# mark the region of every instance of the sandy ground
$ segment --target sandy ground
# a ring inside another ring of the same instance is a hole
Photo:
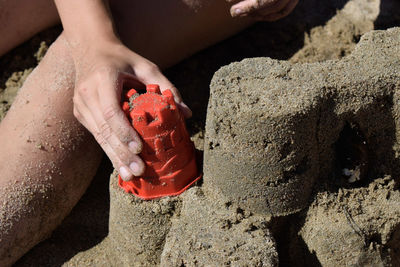
[[[364,33],[374,29],[385,29],[400,24],[400,14],[394,11],[400,7],[396,1],[360,0],[331,0],[327,1],[305,0],[296,9],[294,13],[287,18],[275,23],[260,23],[242,33],[200,53],[186,60],[180,64],[166,71],[166,75],[171,79],[182,92],[184,98],[194,112],[193,118],[188,121],[188,128],[199,151],[203,149],[205,121],[209,92],[208,88],[213,74],[222,66],[245,58],[258,57],[268,57],[296,62],[315,62],[341,58],[349,54]],[[38,245],[17,262],[14,266],[61,266],[79,253],[92,249],[108,236],[110,203],[109,190],[109,179],[112,169],[108,160],[104,159],[100,168],[89,189],[71,213],[53,233],[51,237]],[[61,30],[56,27],[38,35],[0,59],[1,74],[0,79],[0,118],[3,118],[21,84],[44,54],[48,46]],[[319,220],[331,214],[315,204],[312,208],[318,210],[307,218],[307,220]],[[303,240],[295,242],[307,242],[307,223],[301,231],[292,225],[290,230],[303,235]],[[284,246],[279,249],[281,264],[285,264],[284,256],[291,250]],[[375,183],[377,187],[391,188],[391,182],[383,179]],[[374,186],[372,188],[360,189],[356,196],[369,195]],[[287,220],[277,220],[276,232],[287,224]],[[330,195],[318,195],[319,202],[329,202]],[[274,237],[278,241],[287,239],[284,233]],[[310,241],[308,247],[314,245]],[[309,262],[315,263],[312,258]]]

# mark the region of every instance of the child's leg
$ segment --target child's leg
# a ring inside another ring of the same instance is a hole
[[[29,77],[20,91],[12,107],[0,125],[0,266],[6,266],[13,262],[50,233],[69,212],[83,194],[95,173],[101,158],[102,153],[98,146],[90,135],[75,119],[72,112],[72,100],[74,85],[74,66],[63,38],[59,37],[51,47],[40,64]]]

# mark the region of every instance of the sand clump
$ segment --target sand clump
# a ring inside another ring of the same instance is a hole
[[[173,219],[173,224],[166,238],[166,242],[164,246],[160,262],[160,266],[270,266],[278,266],[278,255],[275,241],[268,227],[271,218],[268,216],[256,216],[247,210],[245,210],[229,202],[222,203],[217,199],[213,199],[209,197],[198,187],[194,187],[187,191],[183,196],[183,203],[180,216]]]
[[[64,266],[154,266],[159,264],[163,266],[210,266],[233,265],[242,266],[246,264],[253,266],[278,266],[278,256],[273,237],[267,227],[271,217],[254,216],[250,213],[230,203],[218,203],[217,199],[210,200],[205,197],[200,187],[194,186],[179,196],[175,197],[169,197],[148,201],[144,201],[133,195],[125,193],[117,184],[117,171],[111,175],[110,184],[110,207],[109,234],[100,244],[90,250],[78,254]]]
[[[290,62],[311,62],[322,61],[330,59],[338,59],[351,53],[362,35],[367,32],[374,29],[374,21],[376,21],[380,13],[380,1],[376,0],[372,1],[355,0],[353,1],[343,1],[344,5],[342,9],[338,10],[336,15],[324,25],[313,28],[310,32],[305,32],[304,46],[291,57]]]
[[[310,201],[316,193],[315,199],[308,211],[297,219],[305,223],[298,232],[310,252],[322,266],[366,266],[396,266],[399,262],[397,254],[398,245],[394,245],[398,237],[399,214],[397,210],[398,192],[395,185],[399,171],[398,157],[399,151],[398,101],[400,82],[398,68],[400,45],[400,28],[383,31],[374,31],[364,35],[352,54],[338,61],[308,64],[292,64],[264,58],[250,59],[224,67],[215,74],[211,86],[211,93],[206,127],[203,189],[214,188],[226,199],[239,205],[245,205],[254,214],[268,214],[272,216],[286,216],[308,207]],[[346,155],[349,159],[367,157],[368,168],[362,177],[352,180],[343,175],[342,150],[353,146],[352,153]],[[362,143],[367,149],[360,149],[360,143],[351,138],[340,138],[344,133],[361,137]],[[293,258],[289,265],[302,266],[297,258]],[[290,239],[296,239],[294,232]],[[326,201],[333,198],[337,201]]]
[[[165,239],[171,225],[171,218],[174,214],[179,212],[181,202],[180,198],[163,198],[158,200],[146,201],[140,199],[131,194],[127,194],[117,185],[118,177],[118,173],[114,172],[111,176],[110,183],[110,204],[109,227],[113,229],[120,229],[116,231],[110,231],[107,237],[97,246],[91,249],[89,253],[80,253],[70,260],[66,266],[93,266],[93,264],[100,266],[129,266],[133,264],[143,266],[154,266],[160,261],[160,257]],[[92,259],[91,255],[103,255]]]
[[[305,222],[299,233],[306,243],[310,251],[314,251],[322,266],[399,266],[400,262],[399,252],[400,202],[400,196],[399,191],[395,189],[394,179],[389,176],[377,179],[366,187],[351,189],[340,189],[333,193],[319,192],[305,215]]]
[[[335,171],[335,145],[346,124],[356,124],[365,137],[369,147],[371,160],[370,173],[396,173],[396,151],[387,153],[397,146],[396,139],[397,135],[396,116],[397,82],[396,55],[399,49],[394,29],[387,32],[377,32],[366,34],[353,53],[340,61],[328,61],[323,63],[303,64],[292,64],[264,58],[250,59],[228,65],[217,72],[212,82],[206,129],[205,158],[204,172],[206,177],[204,186],[218,188],[222,194],[231,200],[251,207],[254,212],[276,215],[285,215],[296,212],[306,206],[315,179],[319,176],[326,176]]]

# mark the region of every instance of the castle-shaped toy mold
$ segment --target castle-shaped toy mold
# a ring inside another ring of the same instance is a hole
[[[129,192],[143,199],[152,199],[167,196],[171,196],[180,194],[201,177],[198,172],[196,163],[194,146],[187,131],[183,117],[174,100],[172,92],[167,89],[161,93],[158,85],[147,85],[145,94],[139,95],[135,89],[131,89],[125,96],[125,101],[122,106],[125,113],[129,115],[132,125],[142,139],[143,145],[143,149],[140,155],[146,166],[145,173],[140,177],[135,177],[130,181],[123,181],[119,175],[119,185],[127,192]]]

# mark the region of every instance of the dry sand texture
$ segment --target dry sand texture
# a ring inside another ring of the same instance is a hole
[[[309,250],[323,266],[399,266],[399,260],[397,239],[399,234],[400,212],[399,205],[400,195],[396,188],[399,170],[399,104],[400,74],[399,70],[400,28],[383,31],[374,31],[364,35],[352,54],[339,61],[305,64],[293,64],[266,58],[250,59],[221,68],[213,78],[206,125],[203,190],[214,197],[223,198],[254,214],[265,214],[277,217],[293,214],[309,206],[310,197],[313,202],[308,211],[297,216],[298,222],[305,221],[298,232]],[[293,262],[299,263],[298,259],[292,258]]]
[[[213,77],[207,115],[204,154],[204,177],[202,185],[193,187],[178,197],[149,201],[141,201],[116,186],[116,174],[111,175],[109,233],[106,239],[96,247],[75,256],[66,266],[91,265],[96,260],[96,265],[181,266],[278,266],[280,241],[294,251],[286,260],[288,265],[357,266],[398,266],[400,258],[397,253],[400,228],[400,194],[396,187],[397,174],[399,170],[399,109],[400,77],[398,67],[400,60],[400,27],[384,31],[374,31],[364,35],[352,54],[339,61],[329,61],[321,63],[292,63],[265,58],[249,59],[223,67]],[[108,255],[100,260],[98,255]],[[298,253],[303,248],[307,253]]]
[[[117,187],[115,172],[108,183],[109,165],[102,166],[91,187],[78,205],[48,240],[40,244],[19,261],[16,266],[164,266],[344,266],[399,266],[399,220],[398,163],[399,70],[400,29],[369,33],[360,38],[367,31],[400,25],[399,3],[395,1],[361,0],[304,0],[290,17],[276,23],[259,24],[243,33],[198,55],[167,71],[167,75],[183,91],[183,95],[194,111],[194,118],[188,123],[197,147],[204,150],[204,180],[178,197],[145,202],[125,193]],[[12,75],[0,96],[2,109],[6,111],[15,93],[33,64],[20,59],[21,50],[8,54],[0,65],[3,69],[11,63],[19,61],[20,72]],[[206,125],[205,118],[210,78],[219,66],[255,56],[264,58],[248,59],[223,67],[213,77]],[[4,72],[2,78],[9,77],[11,73]],[[266,56],[289,61],[271,60]]]

